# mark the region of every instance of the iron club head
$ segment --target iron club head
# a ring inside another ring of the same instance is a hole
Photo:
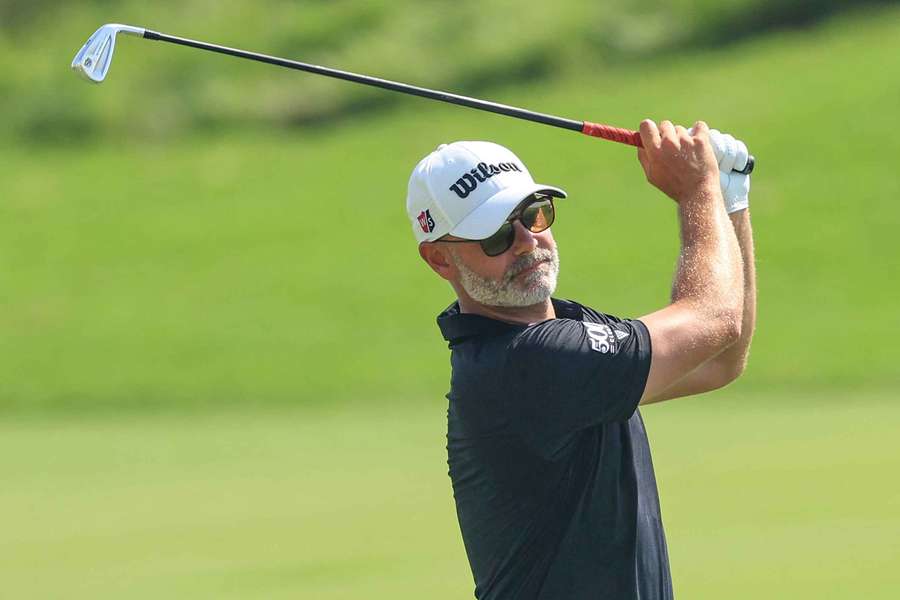
[[[102,82],[105,78],[110,67],[115,46],[116,35],[120,33],[142,37],[146,29],[120,24],[105,24],[98,29],[87,41],[74,58],[71,66],[78,74],[87,80],[96,83]]]

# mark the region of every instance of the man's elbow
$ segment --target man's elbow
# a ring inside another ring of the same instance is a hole
[[[724,385],[727,385],[736,380],[745,372],[747,364],[747,358],[744,356],[737,360],[731,362],[725,366],[723,375]]]
[[[726,360],[717,361],[715,389],[725,387],[742,376],[746,369],[748,360],[748,353],[743,353],[742,355]]]
[[[742,352],[739,347],[742,342],[742,321],[739,314],[722,314],[720,324],[719,354],[713,361],[715,367],[714,371],[715,375],[712,389],[718,389],[726,386],[740,377],[746,369],[747,361],[746,347]]]
[[[740,311],[729,310],[720,312],[717,316],[717,328],[718,334],[717,339],[719,351],[723,351],[729,348],[735,344],[741,339],[742,333],[742,315]]]

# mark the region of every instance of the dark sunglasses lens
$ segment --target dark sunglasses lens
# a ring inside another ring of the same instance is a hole
[[[499,230],[489,237],[480,241],[481,247],[485,254],[492,257],[497,256],[505,252],[512,244],[515,234],[514,229],[511,223],[507,222],[502,225]]]
[[[555,210],[552,201],[548,199],[534,202],[526,207],[521,213],[519,218],[525,227],[534,233],[538,233],[547,229],[552,225],[555,218]],[[497,256],[507,251],[514,241],[515,235],[514,227],[511,222],[506,222],[490,237],[480,241],[481,247],[487,256]]]
[[[546,200],[533,203],[523,210],[521,220],[525,227],[534,233],[538,233],[547,229],[552,225],[555,218],[555,210],[552,201]]]

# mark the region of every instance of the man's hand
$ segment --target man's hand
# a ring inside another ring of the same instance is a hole
[[[640,131],[644,147],[638,150],[638,156],[648,181],[667,195],[680,204],[694,200],[699,196],[707,197],[711,191],[718,196],[719,167],[710,139],[708,126],[699,120],[690,131],[680,126],[675,126],[669,121],[663,120],[658,127],[652,120],[646,119],[640,125]]]

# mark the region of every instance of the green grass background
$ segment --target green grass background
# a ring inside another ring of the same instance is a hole
[[[108,82],[91,89],[65,69],[83,38],[103,21],[118,20],[469,93],[556,114],[634,127],[645,116],[691,122],[698,117],[744,138],[759,159],[751,193],[760,283],[759,326],[747,375],[722,393],[646,408],[678,596],[684,598],[894,598],[899,587],[900,487],[897,482],[898,290],[896,131],[900,71],[900,8],[889,6],[847,12],[801,27],[738,31],[736,42],[716,44],[716,27],[774,9],[775,3],[604,5],[576,3],[517,17],[501,2],[481,15],[522,33],[503,47],[482,22],[468,37],[447,34],[470,22],[438,2],[413,19],[409,3],[306,3],[277,23],[251,7],[210,19],[208,36],[196,2],[164,9],[127,2],[32,12],[0,2],[3,62],[0,197],[0,597],[286,597],[319,598],[470,597],[472,586],[453,511],[443,440],[449,357],[432,319],[451,300],[450,289],[420,264],[403,210],[406,180],[414,162],[442,141],[489,138],[514,148],[538,179],[567,189],[554,230],[563,259],[559,295],[632,317],[664,305],[678,245],[672,204],[646,185],[632,150],[548,128],[411,98],[384,99],[349,85],[123,39]],[[55,22],[66,23],[40,50],[26,33]],[[440,34],[452,46],[445,54],[426,43]]]
[[[455,518],[443,446],[444,419],[437,401],[415,407],[361,408],[332,412],[245,412],[189,417],[131,416],[86,420],[25,421],[0,425],[0,468],[4,474],[0,572],[4,573],[4,598],[33,598],[466,598],[473,588]],[[894,394],[860,396],[803,394],[768,397],[736,394],[664,404],[643,411],[652,442],[677,595],[686,598],[856,598],[891,599],[900,586],[896,562],[900,547],[900,500],[893,475],[900,467],[894,434],[900,413]]]

